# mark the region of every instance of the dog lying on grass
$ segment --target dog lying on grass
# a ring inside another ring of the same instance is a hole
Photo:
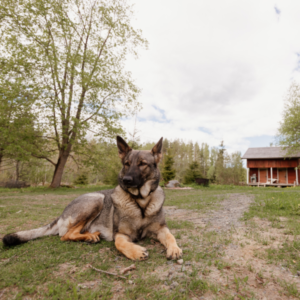
[[[144,260],[148,258],[147,249],[133,243],[148,236],[154,236],[167,248],[167,259],[179,259],[182,255],[182,251],[177,245],[175,238],[170,232],[166,224],[163,207],[165,197],[162,189],[159,185],[160,175],[157,165],[161,159],[162,137],[151,151],[144,151],[132,150],[124,140],[118,136],[116,141],[123,166],[118,177],[119,185],[114,189],[85,194],[78,197],[67,206],[61,215],[50,224],[36,229],[9,234],[3,238],[3,243],[7,246],[14,246],[46,235],[59,235],[62,241],[82,241],[94,243],[99,242],[101,238],[108,241],[115,241],[116,248],[128,258],[132,260]]]

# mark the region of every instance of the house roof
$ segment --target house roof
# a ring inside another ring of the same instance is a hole
[[[300,152],[291,154],[292,155],[286,156],[287,150],[283,150],[282,147],[259,147],[257,148],[249,148],[243,156],[242,158],[245,159],[258,159],[287,158],[287,157],[292,158],[300,158]]]

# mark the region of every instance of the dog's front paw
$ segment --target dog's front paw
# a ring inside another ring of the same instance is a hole
[[[86,242],[91,243],[95,243],[100,242],[100,232],[95,232],[93,233],[88,233],[86,238],[85,241]]]
[[[149,255],[147,249],[143,247],[137,246],[139,245],[135,245],[130,248],[131,249],[126,249],[126,251],[124,251],[125,256],[130,259],[133,260],[145,260],[147,259]]]
[[[174,259],[172,260],[179,259],[182,255],[182,250],[176,245],[172,245],[167,248],[167,259]]]

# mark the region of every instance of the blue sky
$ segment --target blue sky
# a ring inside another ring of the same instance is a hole
[[[205,142],[212,146],[218,146],[223,139],[229,152],[238,151],[245,152],[248,147],[259,147],[268,146],[274,141],[282,114],[284,100],[291,82],[299,79],[300,27],[300,1],[263,1],[213,0],[209,1],[189,0],[170,1],[147,0],[139,1],[134,0],[135,19],[132,24],[143,31],[143,36],[149,40],[149,49],[139,51],[140,56],[138,60],[128,59],[127,66],[136,82],[142,90],[139,100],[144,108],[137,115],[137,126],[143,142],[158,140],[162,136],[172,139],[178,138],[199,143]],[[134,118],[121,121],[128,132],[132,132],[134,125]]]

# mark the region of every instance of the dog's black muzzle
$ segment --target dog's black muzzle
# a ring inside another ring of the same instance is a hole
[[[140,180],[138,180],[132,176],[127,175],[125,176],[124,176],[122,180],[124,185],[128,188],[135,188],[139,187],[140,183]]]

